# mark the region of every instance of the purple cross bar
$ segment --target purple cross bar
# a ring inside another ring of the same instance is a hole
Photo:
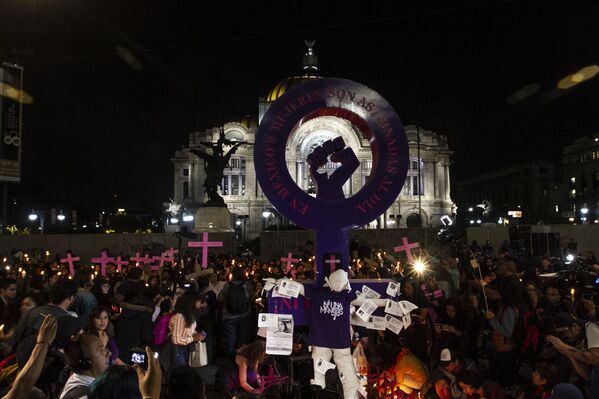
[[[292,252],[289,252],[287,258],[283,257],[279,259],[283,262],[287,262],[287,267],[285,273],[289,273],[291,271],[292,278],[295,279],[296,275],[295,270],[292,270],[292,264],[300,262],[299,261],[299,259],[296,259],[292,257]]]
[[[194,248],[201,247],[202,249],[202,263],[201,265],[203,269],[206,269],[208,265],[208,247],[223,247],[223,242],[208,242],[208,232],[203,232],[202,241],[192,241],[188,242],[188,247]]]
[[[324,260],[326,264],[329,264],[330,269],[330,273],[332,273],[334,272],[336,268],[335,265],[341,263],[341,259],[336,258],[335,254],[330,254],[329,258]]]
[[[116,260],[112,257],[108,257],[106,251],[102,251],[101,256],[100,258],[92,258],[91,261],[93,263],[99,263],[101,267],[101,275],[105,277],[106,271],[106,266],[108,263],[112,263]]]
[[[117,256],[115,262],[114,262],[117,267],[117,272],[121,272],[121,267],[124,266],[129,265],[130,262],[128,261],[124,261],[121,256]]]
[[[394,247],[394,251],[396,252],[400,252],[405,251],[407,256],[408,263],[410,264],[414,264],[414,259],[412,255],[411,249],[413,248],[417,248],[419,247],[419,243],[414,243],[410,244],[407,238],[403,236],[402,241],[403,245],[401,246]]]
[[[60,259],[60,263],[68,263],[69,269],[70,274],[73,276],[75,275],[73,262],[81,260],[80,259],[80,257],[72,257],[72,255],[73,254],[69,253],[67,254],[67,258]]]

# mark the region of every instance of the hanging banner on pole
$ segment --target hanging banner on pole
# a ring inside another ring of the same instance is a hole
[[[3,63],[0,67],[0,176],[0,181],[20,182],[21,176],[21,169],[22,117],[24,97],[23,84],[23,68],[19,65],[7,63]]]

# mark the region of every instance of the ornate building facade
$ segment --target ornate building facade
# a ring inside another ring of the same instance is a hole
[[[450,151],[445,137],[434,132],[412,125],[405,126],[409,145],[410,165],[403,189],[392,207],[383,215],[364,228],[391,228],[441,225],[440,216],[455,214],[455,207],[450,198]],[[336,117],[327,116],[313,119],[299,127],[289,139],[286,154],[288,169],[297,184],[309,193],[315,194],[306,158],[314,148],[327,140],[342,136],[346,144],[352,148],[360,161],[360,166],[344,187],[346,197],[358,192],[366,182],[372,167],[371,150],[368,141],[364,139],[355,126],[347,121]],[[290,222],[280,217],[263,194],[256,179],[253,161],[253,146],[243,144],[233,156],[221,182],[220,192],[233,216],[231,227],[239,229],[245,239],[255,238],[262,230],[287,226]],[[190,133],[187,147],[177,151],[172,159],[174,166],[174,202],[181,204],[189,215],[193,215],[205,200],[203,184],[205,177],[203,162],[188,150],[202,147],[200,142],[214,142],[219,138],[220,126],[201,132]],[[246,117],[225,123],[223,127],[226,138],[233,141],[238,140],[253,143],[259,123],[271,103],[292,87],[311,79],[318,79],[317,59],[313,52],[313,43],[306,43],[309,47],[304,57],[303,75],[284,79],[275,86],[266,97],[259,98],[258,117]],[[321,169],[332,172],[338,165],[330,162]]]

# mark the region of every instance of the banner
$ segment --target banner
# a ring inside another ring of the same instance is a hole
[[[0,86],[1,84],[0,106],[0,181],[20,182],[21,176],[21,148],[23,88],[23,68],[15,64],[3,63],[0,67]]]

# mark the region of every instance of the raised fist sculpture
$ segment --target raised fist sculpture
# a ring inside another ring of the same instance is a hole
[[[346,147],[342,137],[340,136],[332,140],[325,141],[322,145],[315,148],[307,157],[307,161],[310,166],[310,173],[316,184],[316,197],[320,199],[331,200],[339,200],[344,199],[343,186],[355,171],[358,167],[360,163],[352,149],[350,147]],[[341,166],[334,171],[329,177],[326,172],[318,172],[318,168],[325,165],[328,161],[330,155],[330,161],[341,163]]]

